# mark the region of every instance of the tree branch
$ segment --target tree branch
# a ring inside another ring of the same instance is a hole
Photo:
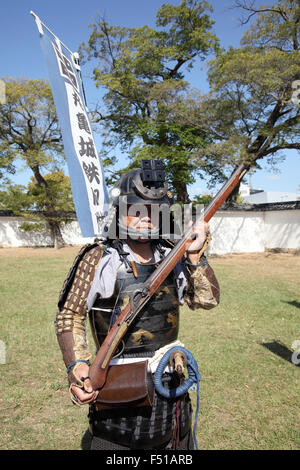
[[[100,28],[104,34],[108,47],[110,57],[112,61],[112,67],[115,68],[115,58],[113,54],[110,37],[108,32],[107,25],[107,24],[104,18],[101,18],[102,22],[101,26],[99,23]]]
[[[291,143],[289,144],[277,145],[277,146],[269,148],[270,149],[265,150],[259,158],[261,158],[270,154],[272,154],[280,150],[289,149],[293,149],[300,150],[300,143]]]
[[[257,9],[258,8],[254,8],[255,1],[250,2],[248,6],[246,1],[244,2],[236,1],[235,4],[234,8],[240,8],[244,10],[252,12],[245,20],[241,19],[241,24],[245,25],[246,24],[248,23],[253,16],[259,13],[273,12],[278,14],[283,18],[285,22],[289,20],[286,14],[282,9],[270,8],[266,8],[262,7]]]

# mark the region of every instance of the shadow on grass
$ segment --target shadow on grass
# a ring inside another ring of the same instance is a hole
[[[295,366],[300,366],[300,364],[296,364],[292,362],[292,359],[293,351],[288,348],[283,344],[275,340],[274,341],[267,343],[258,343],[262,346],[266,348],[273,353],[289,362]]]
[[[293,301],[281,301],[283,302],[293,306],[297,308],[300,308],[300,302],[299,302],[295,300]]]

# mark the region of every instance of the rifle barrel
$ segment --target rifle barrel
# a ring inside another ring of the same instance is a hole
[[[198,217],[190,228],[186,232],[181,239],[169,253],[160,264],[158,268],[151,274],[146,282],[147,285],[155,292],[161,283],[160,280],[162,273],[166,274],[163,280],[167,277],[169,273],[173,270],[176,265],[183,256],[186,250],[186,246],[190,239],[193,232],[193,227],[201,221],[208,222],[231,193],[238,183],[244,176],[248,169],[247,165],[241,164],[232,175],[205,209]]]

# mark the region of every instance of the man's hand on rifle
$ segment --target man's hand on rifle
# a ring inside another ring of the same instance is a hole
[[[81,363],[77,365],[76,369],[71,371],[69,375],[70,390],[71,398],[73,403],[81,405],[86,404],[93,403],[96,399],[99,392],[93,390],[90,379],[89,374],[89,365]]]
[[[196,265],[199,263],[199,253],[205,242],[207,238],[209,231],[209,224],[201,220],[193,229],[193,234],[196,238],[187,246],[186,255],[188,260],[191,264]]]

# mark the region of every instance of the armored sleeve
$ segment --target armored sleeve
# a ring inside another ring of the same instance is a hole
[[[185,303],[193,310],[201,308],[208,310],[217,306],[220,300],[220,291],[219,284],[212,268],[209,264],[207,264],[189,271],[189,275],[187,277],[187,286],[185,296]]]
[[[104,250],[97,244],[93,245],[86,245],[79,253],[75,260],[63,285],[58,302],[59,309],[56,315],[55,325],[58,342],[62,352],[64,362],[66,366],[75,361],[80,360],[89,360],[91,356],[88,347],[86,335],[86,320],[87,312],[86,305],[87,297],[98,265]]]

